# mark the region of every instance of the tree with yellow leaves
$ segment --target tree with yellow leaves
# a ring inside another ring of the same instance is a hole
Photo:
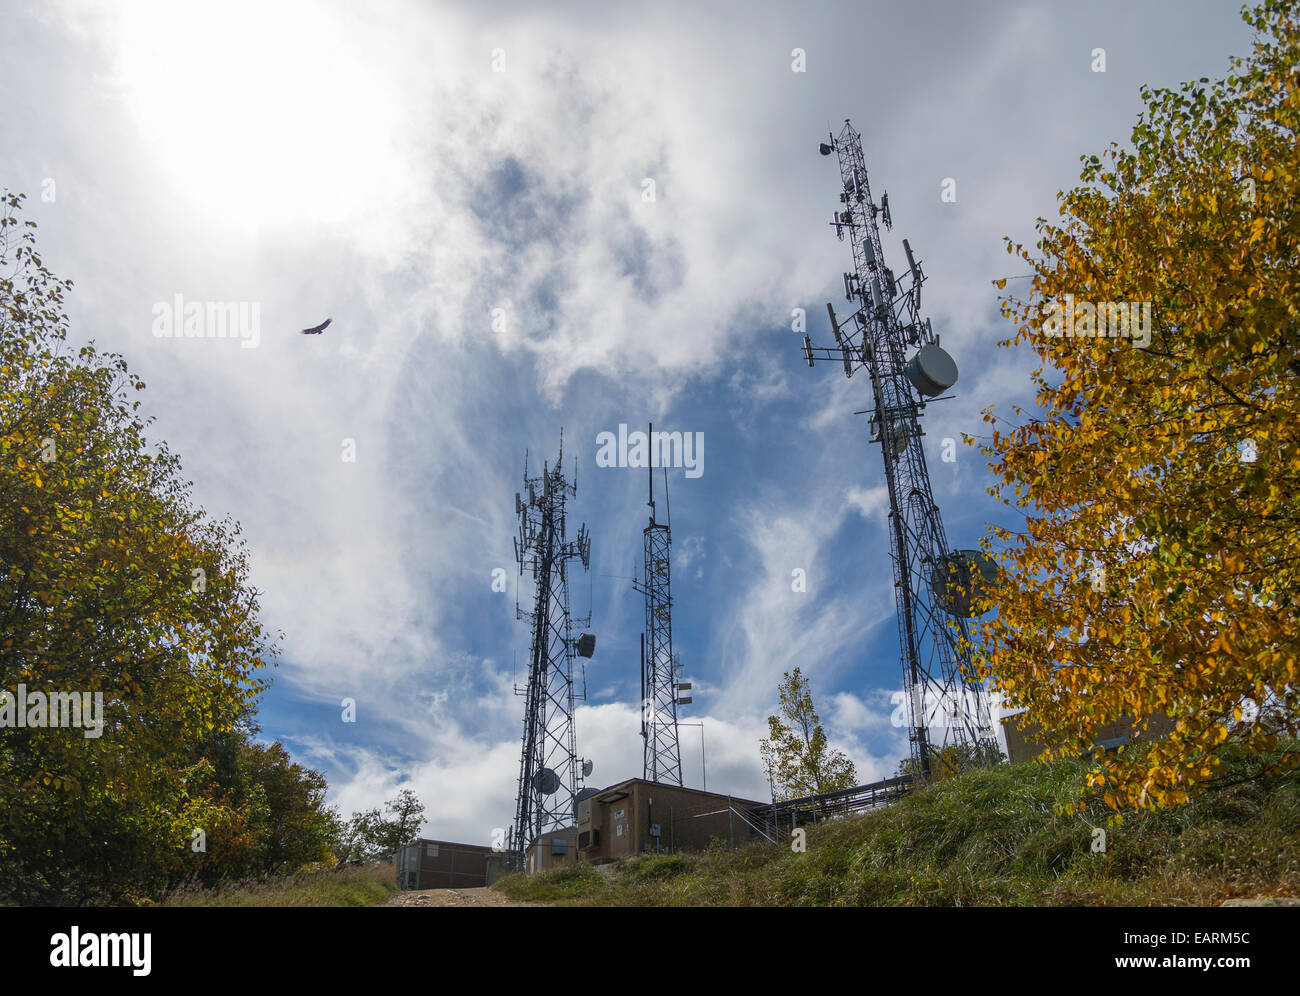
[[[982,449],[999,481],[989,494],[1025,512],[1024,530],[992,529],[1002,575],[987,595],[998,610],[976,632],[978,668],[1007,699],[1043,728],[1051,756],[1081,754],[1108,722],[1133,723],[1139,731],[1161,713],[1174,720],[1174,731],[1142,752],[1127,747],[1100,760],[1090,779],[1115,809],[1177,805],[1213,781],[1228,751],[1262,752],[1295,735],[1300,681],[1300,421],[1300,189],[1300,26],[1297,0],[1272,0],[1242,15],[1258,32],[1251,56],[1233,60],[1228,78],[1142,92],[1144,104],[1128,150],[1113,144],[1102,157],[1083,157],[1082,185],[1061,197],[1060,224],[1038,219],[1038,254],[1007,242],[1035,271],[1027,301],[1006,297],[1002,311],[1018,328],[1003,347],[1031,346],[1042,364],[1033,374],[1039,409],[1012,428],[986,409],[994,434]],[[1279,765],[1295,765],[1300,755],[1284,748]]]
[[[63,300],[70,283],[51,275],[36,252],[32,222],[20,222],[21,197],[6,193],[0,201],[0,903],[126,902],[154,897],[180,879],[259,874],[328,859],[335,825],[323,806],[324,780],[290,762],[282,748],[252,745],[254,704],[269,682],[263,675],[275,645],[258,620],[258,603],[236,523],[214,521],[191,503],[178,460],[164,445],[149,445],[134,395],[144,387],[119,356],[69,344]],[[55,695],[79,705],[60,714],[81,725],[56,724],[46,705]]]

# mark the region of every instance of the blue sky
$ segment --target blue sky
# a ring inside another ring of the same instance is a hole
[[[266,625],[285,635],[275,685],[260,709],[264,733],[325,774],[344,815],[413,788],[427,804],[426,835],[483,843],[512,817],[523,703],[511,693],[528,645],[510,594],[491,591],[493,569],[513,570],[514,499],[525,454],[553,460],[561,428],[580,490],[572,512],[593,531],[591,578],[574,582],[574,611],[592,609],[598,642],[576,728],[596,786],[640,774],[638,643],[644,606],[626,579],[640,569],[645,472],[596,466],[597,436],[620,425],[704,433],[704,475],[671,472],[676,646],[695,695],[683,718],[705,723],[709,788],[765,798],[757,746],[783,670],[803,668],[832,737],[866,780],[891,774],[907,748],[888,699],[900,681],[879,452],[865,441],[866,380],[804,365],[790,313],[805,308],[814,342],[827,340],[825,301],[840,302],[849,253],[825,224],[837,205],[837,173],[816,145],[847,116],[862,131],[874,192],[888,191],[895,225],[885,251],[898,272],[906,236],[928,273],[922,304],[962,372],[952,399],[925,416],[931,475],[951,543],[973,547],[994,515],[982,458],[959,444],[956,463],[939,461],[942,439],[982,431],[981,408],[1028,403],[1029,357],[994,348],[1006,332],[992,280],[1023,271],[1003,249],[1003,235],[1025,242],[1078,176],[1078,157],[1126,139],[1139,110],[1138,87],[1222,74],[1251,41],[1233,3],[1004,3],[657,5],[345,3],[8,4],[2,14],[0,183],[27,194],[46,263],[77,284],[69,302],[74,334],[123,353],[144,379],[155,433],[180,453],[201,505],[242,521]],[[186,300],[257,302],[260,343],[153,337],[151,308],[182,293]],[[685,778],[699,786],[699,729],[682,730]],[[330,315],[334,324],[319,338],[296,333]],[[357,723],[341,722],[342,698],[357,699]],[[807,592],[791,591],[793,569],[807,571]],[[355,440],[356,463],[340,460],[341,440]],[[956,180],[956,202],[940,200],[944,178]]]

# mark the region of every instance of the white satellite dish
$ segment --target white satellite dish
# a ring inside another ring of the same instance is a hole
[[[589,776],[593,769],[593,762],[590,760],[584,760],[582,768],[582,776],[585,778]]]

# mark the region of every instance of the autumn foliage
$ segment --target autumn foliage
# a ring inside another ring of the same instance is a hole
[[[989,493],[1025,513],[1024,530],[992,530],[1003,573],[990,597],[998,609],[978,630],[980,670],[1049,737],[1051,756],[1079,754],[1092,746],[1098,729],[1111,721],[1134,722],[1139,732],[1155,714],[1171,717],[1176,730],[1143,752],[1127,747],[1100,760],[1090,780],[1114,809],[1181,804],[1216,779],[1228,754],[1271,750],[1283,732],[1294,738],[1300,685],[1300,418],[1300,150],[1300,24],[1295,0],[1268,3],[1243,15],[1258,32],[1252,55],[1234,61],[1226,79],[1142,92],[1145,106],[1126,149],[1113,144],[1102,156],[1083,157],[1082,185],[1061,196],[1059,223],[1039,219],[1037,253],[1008,244],[1035,271],[1026,300],[1005,298],[1002,312],[1018,327],[1004,347],[1030,347],[1042,362],[1034,374],[1038,411],[1016,411],[1016,426],[986,410],[995,431],[982,448],[999,482]],[[1087,303],[1151,303],[1152,338],[1145,349],[1122,335],[1053,337],[1045,327],[1049,309],[1069,299],[1083,320]],[[1271,767],[1294,765],[1300,757],[1284,751]]]
[[[256,744],[253,714],[275,646],[259,622],[257,601],[235,523],[214,521],[192,503],[175,454],[147,442],[135,395],[144,387],[118,356],[69,343],[63,302],[71,284],[51,275],[36,252],[32,223],[20,221],[21,197],[6,194],[0,204],[0,691],[12,709],[19,689],[100,696],[103,726],[96,737],[80,729],[0,723],[0,902],[69,903],[147,900],[178,881],[260,874],[329,858],[335,823],[323,804],[325,785],[320,775],[293,764],[281,746]]]

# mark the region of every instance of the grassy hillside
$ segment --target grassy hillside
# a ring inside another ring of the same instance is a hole
[[[395,872],[391,865],[347,866],[342,869],[311,872],[254,882],[231,883],[213,890],[183,889],[176,891],[159,905],[170,906],[217,906],[222,907],[277,906],[294,907],[303,906],[344,907],[370,906],[382,903],[397,889]]]
[[[923,789],[889,808],[808,828],[806,853],[768,844],[752,845],[734,851],[629,858],[600,869],[585,864],[535,875],[510,875],[496,885],[511,898],[574,905],[1156,905],[1215,904],[1235,895],[1300,895],[1300,772],[1228,785],[1246,767],[1235,761],[1223,786],[1175,811],[1126,815],[1120,826],[1107,826],[1109,812],[1096,799],[1077,811],[1085,764],[1060,761],[1052,765],[1028,764],[972,773]],[[1106,853],[1092,852],[1093,827],[1106,829]]]

